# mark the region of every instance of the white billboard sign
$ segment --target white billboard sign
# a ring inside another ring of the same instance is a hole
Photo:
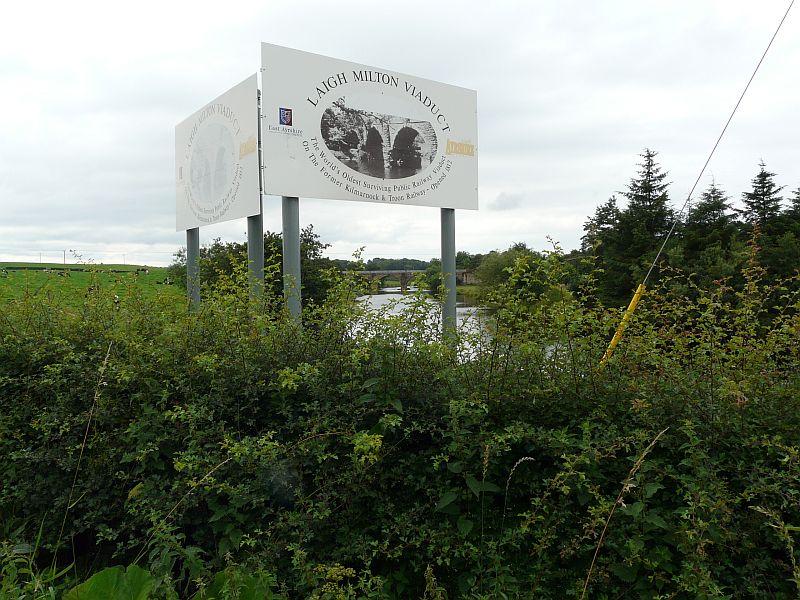
[[[257,77],[255,74],[226,92],[177,125],[175,131],[176,157],[176,227],[178,231],[253,215],[260,213],[260,199],[258,145],[258,94]]]
[[[268,44],[262,44],[262,142],[264,166],[264,192],[268,194],[469,209],[477,209],[477,100],[475,91],[386,70]]]

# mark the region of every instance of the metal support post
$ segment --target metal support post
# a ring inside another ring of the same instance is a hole
[[[190,308],[195,309],[199,306],[200,300],[199,261],[200,248],[199,243],[199,228],[186,229],[187,256],[186,261],[187,287],[188,297],[190,301]]]
[[[258,140],[259,191],[259,214],[248,217],[247,221],[248,229],[248,268],[251,297],[259,298],[264,290],[264,244],[263,221],[263,166],[261,140],[261,92],[257,91],[257,110],[259,127],[257,128]]]
[[[301,315],[301,270],[300,247],[299,210],[299,199],[295,197],[284,197],[282,199],[283,253],[283,278],[284,296],[290,313],[294,318],[299,319]]]
[[[248,271],[250,287],[250,292],[252,297],[260,297],[264,288],[264,245],[263,222],[263,211],[258,214],[247,218],[248,262]]]
[[[456,254],[455,245],[455,209],[441,208],[441,263],[445,292],[444,303],[442,309],[442,331],[445,336],[454,333],[456,328],[456,269],[455,258]]]

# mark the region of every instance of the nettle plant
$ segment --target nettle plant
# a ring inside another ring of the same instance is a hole
[[[597,273],[567,260],[557,248],[542,255],[520,256],[488,298],[492,314],[443,341],[437,306],[423,293],[409,295],[395,310],[368,311],[357,299],[365,290],[357,275],[330,272],[327,299],[304,309],[302,325],[291,318],[271,288],[252,301],[244,271],[220,277],[196,313],[171,298],[123,294],[116,302],[101,289],[72,309],[35,296],[10,302],[0,315],[0,508],[6,539],[2,555],[3,590],[33,585],[56,594],[83,582],[77,597],[98,585],[139,586],[140,597],[508,598],[795,598],[800,584],[795,545],[800,522],[798,280],[767,281],[754,253],[736,287],[724,280],[702,289],[693,276],[667,271],[648,291],[610,362],[598,364],[622,311],[603,307],[596,297]]]

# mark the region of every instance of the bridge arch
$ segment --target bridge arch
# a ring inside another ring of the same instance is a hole
[[[392,161],[394,166],[411,169],[419,169],[422,165],[422,146],[425,140],[416,129],[408,126],[403,126],[396,134],[391,152]]]
[[[350,155],[352,150],[357,150],[361,145],[361,137],[355,129],[349,129],[342,138],[341,149],[346,155]]]
[[[347,107],[342,100],[324,111],[321,120],[321,132],[327,146],[335,157],[354,170],[382,179],[406,178],[415,175],[433,163],[437,153],[437,140],[435,131],[430,122],[385,114]]]
[[[385,170],[384,139],[380,132],[373,126],[367,129],[365,142],[362,147],[366,161],[366,168],[369,175],[380,178],[385,178]]]
[[[383,145],[384,143],[383,138],[375,127],[370,127],[367,131],[366,140],[364,146],[365,151],[369,160],[378,160],[383,161]]]

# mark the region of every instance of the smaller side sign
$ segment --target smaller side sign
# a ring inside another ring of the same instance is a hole
[[[260,212],[259,164],[258,157],[258,129],[259,125],[257,76],[255,74],[209,103],[175,127],[176,179],[176,227],[178,231],[254,215]]]

